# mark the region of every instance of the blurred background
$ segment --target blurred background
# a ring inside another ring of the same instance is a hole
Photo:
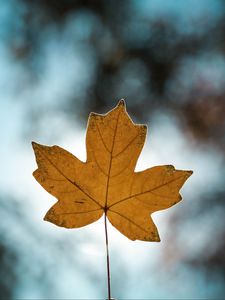
[[[148,124],[148,137],[136,170],[141,170],[155,165],[172,164],[179,169],[195,170],[182,190],[183,201],[171,209],[155,213],[153,217],[161,237],[161,243],[132,242],[109,225],[111,265],[112,296],[119,299],[225,299],[225,291],[225,94],[225,1],[221,0],[54,0],[0,0],[0,118],[1,122],[0,173],[0,299],[105,299],[107,295],[106,266],[103,219],[79,230],[67,230],[43,221],[43,216],[56,200],[31,177],[36,165],[31,145],[31,140],[48,145],[57,144],[72,152],[82,160],[86,159],[85,140],[85,129],[88,116],[91,111],[104,113],[113,108],[121,98],[125,98],[128,111],[135,122]]]

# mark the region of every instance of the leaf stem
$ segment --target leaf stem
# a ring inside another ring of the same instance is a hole
[[[111,294],[110,277],[110,266],[109,255],[108,238],[107,223],[106,210],[104,216],[105,232],[105,242],[106,246],[107,262],[107,276],[108,292],[108,300],[111,300]]]

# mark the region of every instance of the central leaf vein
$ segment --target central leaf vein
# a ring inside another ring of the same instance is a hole
[[[105,204],[105,209],[107,208],[108,192],[109,188],[109,184],[111,169],[113,156],[113,152],[115,144],[115,138],[117,133],[118,125],[119,120],[120,112],[119,112],[117,117],[115,130],[114,133],[112,143],[112,147],[110,153],[110,160],[109,164],[108,175],[106,187]]]

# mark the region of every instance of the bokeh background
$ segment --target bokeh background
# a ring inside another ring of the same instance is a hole
[[[0,111],[1,129],[0,164],[0,299],[105,299],[107,295],[106,269],[103,220],[78,230],[65,230],[42,220],[46,212],[56,200],[42,189],[31,175],[36,166],[31,145],[31,139],[46,145],[59,144],[85,161],[85,129],[89,111],[104,113],[114,107],[119,99],[125,98],[128,111],[135,122],[148,124],[148,135],[145,147],[137,165],[137,171],[155,165],[172,164],[179,169],[193,169],[194,173],[182,190],[183,201],[171,209],[155,213],[153,217],[161,236],[161,243],[131,242],[110,225],[109,232],[111,262],[112,296],[118,299],[224,299],[225,295],[225,137],[225,1],[221,0],[63,0],[0,0]]]

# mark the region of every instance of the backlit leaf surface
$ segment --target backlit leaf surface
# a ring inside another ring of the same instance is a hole
[[[134,172],[137,161],[143,147],[145,140],[147,128],[145,125],[138,125],[133,123],[126,111],[124,102],[122,99],[116,107],[105,115],[91,113],[88,122],[86,139],[87,161],[83,162],[67,151],[57,146],[51,147],[33,143],[38,168],[33,174],[37,181],[51,194],[59,200],[48,212],[44,219],[62,227],[71,228],[78,228],[96,221],[105,213],[112,225],[131,240],[160,241],[157,229],[150,216],[154,212],[168,208],[179,202],[181,198],[179,191],[183,184],[192,173],[191,171],[176,170],[172,165],[157,166],[140,172]]]

